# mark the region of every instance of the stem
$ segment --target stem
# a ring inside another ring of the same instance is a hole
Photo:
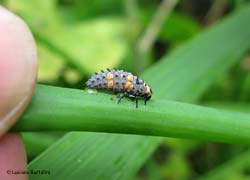
[[[148,26],[148,27],[145,32],[139,40],[136,46],[136,59],[137,63],[136,66],[138,69],[138,73],[141,73],[144,67],[144,63],[146,54],[152,46],[154,43],[161,28],[163,24],[166,20],[174,8],[177,2],[177,0],[163,0],[159,6],[157,10],[152,19],[152,20]]]
[[[223,14],[225,10],[228,5],[228,1],[226,0],[215,0],[207,14],[204,21],[206,25],[210,25],[219,19]]]
[[[120,133],[137,134],[159,136],[165,136],[224,142],[250,144],[250,136],[249,132],[250,126],[250,115],[242,113],[227,111],[172,101],[157,100],[153,99],[145,107],[141,101],[137,110],[133,102],[125,99],[118,105],[113,95],[103,93],[93,94],[89,94],[85,91],[44,86],[38,85],[35,95],[30,106],[18,123],[14,126],[13,131],[90,131],[101,132]]]

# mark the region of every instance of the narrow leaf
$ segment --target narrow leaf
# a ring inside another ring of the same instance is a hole
[[[121,133],[148,135],[164,136],[200,139],[210,141],[215,141],[250,144],[250,136],[249,132],[250,126],[250,118],[249,114],[221,110],[172,101],[160,100],[152,100],[146,107],[141,103],[138,109],[135,108],[134,103],[127,100],[118,105],[112,95],[106,95],[102,93],[94,94],[89,94],[85,91],[45,86],[38,86],[36,93],[31,106],[14,128],[14,130],[21,131],[91,131]]]

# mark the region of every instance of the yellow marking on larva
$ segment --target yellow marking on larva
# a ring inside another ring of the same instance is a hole
[[[146,86],[146,92],[147,94],[151,94],[150,89],[150,87],[148,86]]]
[[[114,81],[113,80],[109,80],[108,83],[108,88],[113,88],[114,84]]]
[[[125,85],[125,89],[129,89],[132,85],[133,84],[129,81],[127,81]]]
[[[107,77],[107,80],[109,80],[113,79],[113,74],[112,73],[108,73],[106,77]]]
[[[127,76],[127,80],[132,82],[134,78],[133,75],[131,75],[131,74]]]

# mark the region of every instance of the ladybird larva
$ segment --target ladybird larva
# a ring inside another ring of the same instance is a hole
[[[136,101],[136,108],[138,108],[138,100],[139,98],[144,99],[144,103],[146,106],[147,101],[150,100],[150,99],[152,95],[152,91],[149,85],[148,85],[142,80],[141,80],[136,76],[129,72],[127,72],[123,70],[111,69],[113,70],[107,69],[107,71],[100,70],[102,71],[98,73],[96,73],[88,79],[87,83],[86,81],[86,86],[91,88],[111,91],[115,93],[122,93],[117,96],[118,100],[118,103],[126,96]]]

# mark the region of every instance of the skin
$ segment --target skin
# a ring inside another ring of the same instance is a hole
[[[37,68],[37,60],[36,47],[31,32],[22,20],[12,13],[0,6],[0,101],[1,99],[0,108],[0,179],[12,180],[16,179],[20,180],[27,179],[27,175],[18,175],[8,174],[6,170],[26,170],[27,168],[26,155],[23,143],[20,134],[7,133],[11,126],[16,122],[27,106],[30,100],[34,90],[36,80]]]

